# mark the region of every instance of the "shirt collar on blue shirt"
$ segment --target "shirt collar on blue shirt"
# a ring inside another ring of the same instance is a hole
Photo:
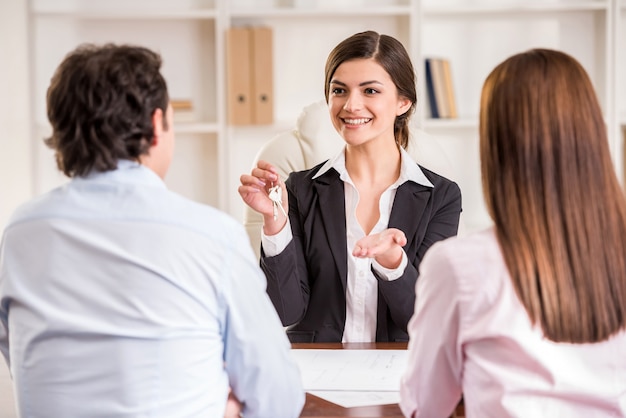
[[[148,186],[166,188],[164,181],[152,170],[135,161],[120,159],[117,164],[117,169],[102,172],[94,171],[83,177],[75,177],[72,181],[111,181],[123,183],[140,184]]]
[[[400,148],[401,156],[401,170],[400,175],[396,184],[399,186],[407,181],[411,181],[418,184],[428,187],[434,187],[434,185],[430,182],[421,169],[418,164],[414,162],[412,158],[404,148]],[[322,175],[333,168],[340,174],[340,178],[345,181],[347,173],[345,165],[345,145],[340,152],[332,158],[327,161],[318,171],[313,178],[314,179]]]

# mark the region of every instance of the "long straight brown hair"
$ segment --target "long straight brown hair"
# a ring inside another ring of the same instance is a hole
[[[539,323],[547,339],[558,342],[586,343],[602,341],[626,327],[626,202],[612,164],[602,112],[589,77],[582,66],[571,56],[555,50],[534,49],[510,57],[495,68],[487,78],[482,91],[480,121],[480,149],[483,189],[487,207],[494,221],[497,237],[517,294],[534,324]]]

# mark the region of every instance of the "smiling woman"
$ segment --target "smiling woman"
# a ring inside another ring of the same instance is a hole
[[[412,106],[413,102],[407,98],[398,95],[396,87],[390,76],[381,65],[372,58],[349,60],[337,67],[331,80],[328,100],[331,117],[334,126],[346,142],[346,154],[357,154],[347,158],[346,165],[354,185],[359,192],[359,201],[356,207],[356,218],[366,235],[372,231],[380,216],[379,207],[380,196],[400,175],[400,166],[398,158],[398,147],[388,145],[393,143],[395,118],[406,113]],[[398,264],[401,254],[398,247],[395,253],[396,257],[387,264]],[[369,171],[377,161],[391,163],[378,166],[379,172]],[[366,247],[358,247],[360,254]],[[390,166],[396,170],[385,169]]]
[[[356,34],[339,43],[328,56],[324,89],[332,124],[346,143],[336,156],[310,169],[291,173],[283,184],[272,161],[259,161],[251,173],[242,175],[239,192],[247,206],[263,215],[261,265],[267,277],[267,290],[292,342],[347,342],[408,341],[407,324],[413,312],[418,267],[424,253],[435,242],[457,234],[461,208],[460,190],[455,183],[418,165],[405,150],[409,139],[408,124],[416,103],[415,73],[409,57],[403,45],[393,37],[369,31]],[[282,200],[270,199],[269,193],[278,186],[283,190]],[[289,215],[282,216],[276,205],[282,205]]]

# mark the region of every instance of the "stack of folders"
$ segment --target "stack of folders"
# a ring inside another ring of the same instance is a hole
[[[170,103],[174,111],[174,122],[192,122],[196,120],[196,116],[194,112],[193,102],[188,99],[170,99]]]
[[[272,29],[268,27],[232,27],[227,30],[226,39],[227,63],[227,88],[228,122],[232,125],[248,125],[269,124],[273,123],[273,66]]]
[[[432,118],[454,118],[458,117],[451,73],[450,64],[447,59],[439,58],[425,58],[425,69],[426,87],[428,95],[428,100]]]

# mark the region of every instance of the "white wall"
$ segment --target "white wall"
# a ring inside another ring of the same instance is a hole
[[[0,64],[0,123],[1,130],[0,135],[0,227],[4,226],[9,216],[16,206],[32,196],[32,143],[29,126],[29,104],[30,100],[28,66],[28,33],[27,0],[0,0]]]
[[[29,102],[30,98],[28,72],[28,30],[27,0],[0,0],[0,125],[2,129],[0,133],[0,228],[3,228],[15,207],[32,196],[32,153],[29,123]],[[0,418],[16,418],[11,381],[4,359],[0,359]]]

